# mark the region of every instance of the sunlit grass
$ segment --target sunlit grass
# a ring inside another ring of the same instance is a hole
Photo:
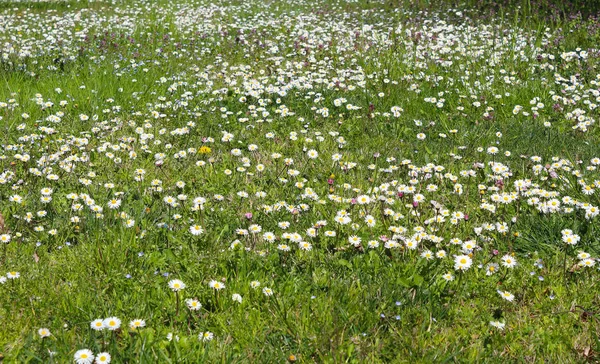
[[[532,6],[493,8],[407,2],[400,6],[384,2],[156,2],[140,1],[92,2],[2,2],[0,9],[0,214],[0,291],[1,353],[8,362],[84,362],[107,352],[114,362],[354,362],[539,361],[564,362],[596,360],[600,347],[598,336],[598,191],[600,187],[598,141],[598,27],[594,19],[570,18],[563,7],[553,17]]]

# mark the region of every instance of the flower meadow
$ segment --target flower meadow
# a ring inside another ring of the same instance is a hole
[[[546,14],[526,1],[521,6],[481,9],[467,2],[458,7],[442,1],[435,7],[408,1],[299,0],[294,2],[181,0],[11,1],[0,4],[0,362],[86,363],[313,362],[575,362],[600,359],[600,124],[600,48],[600,22],[575,12]]]

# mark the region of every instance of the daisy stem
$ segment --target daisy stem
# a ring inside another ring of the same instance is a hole
[[[169,205],[168,210],[168,218],[167,235],[167,250],[169,247],[169,236],[170,236],[169,232],[171,229],[171,210]]]
[[[563,267],[563,282],[566,286],[566,275],[567,271],[566,270],[566,266],[567,256],[568,246],[566,246],[564,250]]]
[[[458,279],[457,286],[458,284],[457,291],[458,295],[457,295],[460,300],[460,296],[462,293],[463,289],[462,280],[463,276],[463,272],[461,270],[458,275]]]
[[[203,207],[200,207],[199,210],[200,222],[203,229],[206,229],[204,222],[203,209]]]
[[[220,309],[219,302],[219,295],[218,290],[215,290],[215,305],[217,309]]]
[[[191,333],[191,321],[192,315],[191,310],[188,310],[187,320],[188,332],[190,335]]]
[[[177,317],[179,314],[179,295],[178,291],[175,292],[176,298],[176,311],[175,320],[176,322]]]
[[[0,261],[0,265],[2,265],[6,262],[7,250],[7,244],[9,243],[3,243],[3,250],[2,261]]]

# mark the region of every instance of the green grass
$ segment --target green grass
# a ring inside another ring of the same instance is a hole
[[[71,362],[79,349],[110,353],[114,362],[332,362],[578,362],[599,360],[598,267],[579,267],[585,251],[595,264],[600,252],[598,217],[586,216],[586,209],[600,206],[598,159],[598,54],[594,51],[599,35],[595,18],[569,17],[564,7],[554,19],[534,4],[496,8],[494,17],[472,3],[330,1],[322,2],[200,1],[24,2],[0,4],[0,170],[0,234],[10,235],[10,243],[0,243],[0,272],[18,272],[20,276],[0,283],[0,352],[5,362]],[[93,331],[91,321],[115,316],[122,321],[120,330]],[[456,270],[454,256],[470,253],[473,265],[465,271]],[[541,205],[555,197],[562,202],[560,211],[543,213]],[[284,235],[297,232],[313,249],[303,250]],[[573,247],[561,240],[565,228],[581,238]],[[175,294],[167,285],[171,279],[182,279],[187,287]],[[493,202],[494,194],[513,193],[511,203]],[[450,241],[455,238],[478,245],[471,252]],[[194,298],[203,305],[199,311],[189,310],[184,300]],[[146,327],[131,330],[128,325],[132,319],[145,319]],[[427,235],[414,250],[408,247],[422,229]],[[422,254],[444,250],[446,257],[427,260]],[[505,254],[519,262],[511,269],[501,263]],[[353,222],[339,225],[335,217],[346,212]],[[239,234],[253,225],[261,226],[260,234]],[[199,341],[198,334],[209,331],[215,335],[211,341]],[[186,195],[174,208],[164,198]],[[495,274],[485,275],[488,263],[500,264]],[[515,181],[528,181],[528,191],[517,191]],[[497,290],[511,292],[515,300],[505,301]],[[569,52],[589,52],[580,59],[569,59]],[[43,202],[43,188],[51,188],[51,201]],[[208,285],[214,280],[226,285],[219,292]],[[363,240],[357,248],[348,242],[354,235]],[[189,228],[201,225],[203,233],[195,237]],[[42,339],[38,329],[47,328],[53,334]],[[585,131],[573,127],[586,120],[590,122]],[[324,219],[315,236],[307,231]],[[274,243],[262,235],[268,231],[277,235]],[[504,330],[491,326],[491,321],[506,323]],[[137,169],[144,169],[143,180],[135,180]],[[368,214],[377,222],[372,227],[364,221]],[[114,210],[108,206],[113,199],[121,203]],[[204,197],[201,210],[192,201]],[[363,195],[371,196],[368,204],[359,203]],[[507,166],[509,174],[493,170]]]

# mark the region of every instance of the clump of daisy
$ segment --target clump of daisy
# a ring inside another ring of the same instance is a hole
[[[200,332],[198,336],[199,340],[203,342],[207,342],[213,340],[214,336],[214,335],[212,332],[208,331],[204,332]]]
[[[497,292],[499,293],[502,298],[510,302],[512,302],[514,299],[514,295],[507,291],[503,291],[499,290]]]
[[[471,267],[472,263],[472,259],[467,255],[457,255],[459,256],[455,256],[455,270],[459,270],[464,271],[468,270]]]
[[[74,355],[74,359],[77,364],[92,364],[94,360],[94,355],[92,351],[88,349],[82,349],[77,351]]]
[[[583,259],[577,264],[581,267],[591,267],[595,266],[596,263],[594,259],[588,258],[584,259]]]
[[[46,328],[40,328],[38,331],[38,333],[41,338],[45,338],[50,336],[51,334],[50,330]]]
[[[168,282],[169,288],[175,292],[185,289],[186,285],[182,281],[178,279],[175,279]]]
[[[105,319],[104,318],[103,323],[104,327],[111,331],[114,331],[120,328],[121,324],[121,320],[119,318],[115,317],[110,317]]]
[[[505,327],[505,323],[504,322],[496,321],[490,321],[490,325],[493,327],[498,328],[496,329],[503,331]]]
[[[187,299],[186,302],[187,307],[191,310],[194,311],[200,310],[202,306],[202,304],[196,299]]]
[[[104,321],[103,319],[95,319],[97,320],[93,320],[90,324],[90,327],[94,330],[98,331],[102,331],[104,328],[105,330]]]
[[[201,235],[204,231],[204,229],[199,225],[194,225],[189,228],[191,234],[195,236],[197,236]]]
[[[493,275],[494,274],[498,271],[499,267],[500,266],[496,263],[488,263],[486,267],[486,275],[489,276]]]
[[[449,272],[445,274],[441,277],[445,280],[449,282],[449,281],[453,281],[454,280],[454,276]]]
[[[235,302],[242,303],[242,297],[241,295],[236,293],[232,295],[232,300]]]
[[[210,287],[217,291],[221,290],[225,288],[225,286],[224,284],[220,282],[215,280],[211,280],[209,283],[209,287]]]
[[[111,362],[111,356],[110,354],[106,352],[103,352],[96,355],[96,359],[95,364],[107,364]]]
[[[562,237],[562,241],[567,244],[573,246],[577,244],[580,240],[580,236],[576,234],[574,234],[572,230],[568,229],[563,229],[561,232]]]
[[[176,340],[174,341],[179,341],[179,336],[177,335],[173,335],[173,333],[168,333],[166,337],[166,338],[169,342],[173,340],[174,339]]]
[[[502,265],[505,267],[510,268],[514,268],[517,264],[517,263],[516,259],[512,256],[507,254],[502,257]]]
[[[146,324],[145,320],[141,319],[135,319],[131,321],[130,320],[129,326],[131,330],[134,330],[145,327],[146,325]]]

